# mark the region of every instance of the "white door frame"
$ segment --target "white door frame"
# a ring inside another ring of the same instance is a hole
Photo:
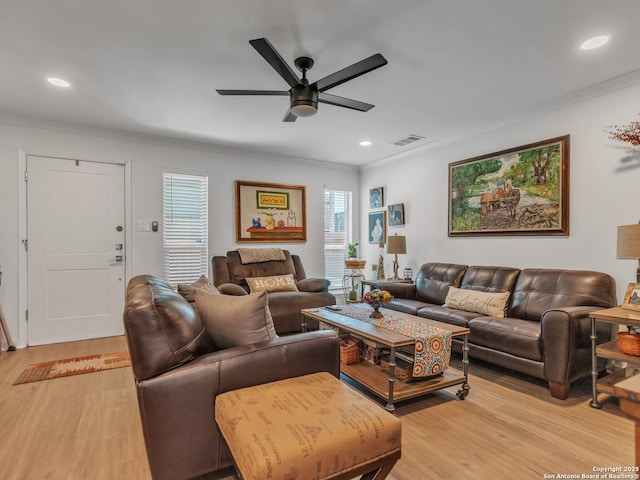
[[[92,162],[88,160],[64,157],[53,155],[27,153],[18,148],[17,158],[18,184],[17,188],[18,196],[17,200],[18,210],[18,237],[17,241],[18,253],[18,336],[14,340],[18,349],[27,346],[27,322],[26,313],[28,306],[27,290],[28,292],[27,255],[22,240],[27,238],[27,185],[25,181],[25,173],[27,169],[27,156],[45,157]],[[126,227],[125,232],[126,251],[125,266],[125,283],[131,278],[132,262],[131,252],[132,248],[132,229],[131,214],[132,210],[131,195],[131,162],[110,162],[92,161],[96,163],[114,163],[124,165],[124,187],[125,223]]]

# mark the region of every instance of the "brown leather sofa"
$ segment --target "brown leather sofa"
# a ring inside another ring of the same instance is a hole
[[[378,282],[371,287],[388,290],[395,297],[387,307],[411,314],[469,328],[469,356],[533,376],[548,381],[552,396],[562,399],[567,397],[571,383],[591,373],[591,324],[588,312],[617,305],[615,281],[611,276],[600,272],[552,269],[520,269],[508,267],[476,266],[442,263],[426,263],[420,267],[414,284]],[[450,287],[497,293],[510,292],[504,317],[491,316],[443,306]],[[597,322],[597,344],[610,341],[614,327],[603,322]],[[462,343],[454,338],[453,349],[461,352]]]
[[[238,250],[228,251],[226,256],[212,256],[212,265],[213,283],[219,290],[229,294],[244,294],[250,291],[246,278],[265,277],[280,275],[293,274],[298,291],[285,291],[271,292],[267,293],[269,306],[276,331],[280,335],[302,332],[302,320],[300,310],[307,308],[314,308],[336,304],[336,297],[328,291],[330,284],[329,280],[318,278],[307,278],[305,271],[299,256],[290,254],[288,250],[283,250],[286,259],[282,261],[269,261],[256,263],[242,264]],[[317,325],[310,325],[310,329],[317,329]]]
[[[134,374],[141,420],[151,474],[155,480],[172,480],[185,479],[226,468],[232,465],[232,457],[217,427],[214,417],[215,395],[232,390],[283,379],[324,371],[339,377],[339,340],[333,331],[319,331],[284,337],[214,352],[213,343],[192,306],[161,279],[151,276],[141,275],[131,279],[128,284],[123,319]]]

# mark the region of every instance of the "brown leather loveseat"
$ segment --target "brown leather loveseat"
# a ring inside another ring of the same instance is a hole
[[[135,381],[142,426],[151,473],[155,480],[174,480],[185,479],[223,469],[232,465],[232,457],[217,427],[214,417],[214,402],[218,394],[232,390],[323,371],[339,376],[339,340],[333,331],[319,331],[283,337],[216,351],[212,340],[192,306],[166,282],[156,277],[140,274],[129,281],[123,318]]]
[[[571,383],[591,373],[591,325],[589,313],[594,310],[616,306],[616,283],[611,276],[600,272],[553,269],[519,269],[510,267],[472,266],[444,263],[426,263],[420,267],[414,284],[379,282],[373,286],[390,291],[394,298],[387,307],[418,316],[470,328],[469,356],[533,376],[548,381],[552,396],[562,399],[567,397]],[[451,287],[459,288],[463,298],[466,292],[508,293],[504,310],[492,315],[483,314],[445,305]],[[603,322],[597,322],[597,344],[609,341],[613,333],[612,326]],[[453,349],[461,351],[462,343],[454,338]]]
[[[307,278],[300,257],[283,249],[284,260],[277,260],[243,263],[238,250],[228,251],[226,256],[212,256],[212,280],[215,286],[226,293],[244,294],[251,292],[247,282],[247,278],[268,277],[287,275],[293,275],[296,291],[271,291],[267,293],[269,306],[276,331],[280,335],[302,332],[302,325],[301,310],[336,304],[336,297],[328,291],[330,281],[320,278]]]

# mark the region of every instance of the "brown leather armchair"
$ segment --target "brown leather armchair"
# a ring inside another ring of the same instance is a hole
[[[135,380],[142,426],[151,473],[154,480],[184,479],[223,469],[232,465],[232,457],[217,427],[214,417],[214,404],[216,396],[223,392],[278,380],[323,371],[339,376],[339,340],[333,331],[320,331],[288,336],[214,352],[213,343],[191,305],[168,284],[157,277],[141,275],[131,279],[128,284],[123,319]]]
[[[284,250],[285,260],[269,261],[257,263],[243,264],[238,251],[228,251],[226,256],[212,256],[212,265],[213,283],[222,292],[230,294],[244,294],[250,291],[246,278],[255,277],[265,277],[279,275],[293,274],[298,291],[280,291],[267,293],[268,301],[276,332],[280,335],[292,333],[300,333],[302,329],[302,320],[300,310],[308,308],[314,308],[336,304],[336,297],[327,290],[330,284],[329,280],[318,278],[307,278],[300,257]],[[318,328],[317,324],[310,324],[309,329],[313,330]]]

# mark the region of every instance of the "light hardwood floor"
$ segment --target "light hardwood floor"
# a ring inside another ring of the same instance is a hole
[[[457,387],[399,405],[395,414],[403,420],[403,454],[389,478],[393,480],[452,479],[520,480],[551,478],[544,475],[573,474],[592,474],[594,467],[621,467],[634,465],[634,423],[622,414],[615,399],[606,399],[602,411],[589,408],[590,382],[586,380],[573,387],[569,400],[561,401],[551,398],[543,382],[483,365],[471,364],[471,391],[466,400],[460,401],[454,396]],[[13,382],[29,363],[127,349],[123,337],[110,338],[20,349],[16,352],[2,352],[0,363],[0,478],[5,480],[74,479],[108,480],[115,479],[150,480],[147,465],[131,369],[125,368],[15,386]],[[232,474],[211,476],[218,479],[234,479]]]

